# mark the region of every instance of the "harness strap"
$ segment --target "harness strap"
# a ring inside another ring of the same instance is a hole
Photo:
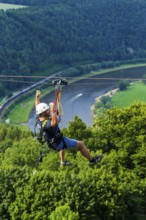
[[[55,150],[56,150],[56,147],[55,149],[54,144],[56,144],[60,142],[61,141],[63,141],[64,149],[66,145],[64,139],[63,138],[63,134],[61,133],[59,128],[57,127],[56,126],[56,131],[54,133],[54,137],[53,137],[50,139],[45,139],[45,138],[44,136],[45,141],[43,142],[46,142],[47,141],[49,146]],[[41,135],[43,136],[44,128],[47,122],[48,122],[47,118],[42,124],[42,131]]]
[[[48,119],[47,119],[43,121],[42,125],[43,129],[48,121]]]
[[[61,140],[63,143],[63,149],[67,148],[66,144],[64,140],[63,135],[60,131],[60,128],[59,130],[57,126],[56,131],[54,137],[51,139],[47,138],[49,139],[45,138],[45,133],[44,135],[45,130],[44,128],[47,122],[48,122],[47,118],[46,120],[44,120],[41,126],[40,132],[38,137],[37,135],[36,138],[41,144],[45,144],[43,143],[48,142],[48,144],[50,147],[51,148],[55,150],[57,149],[54,147],[54,144],[56,144],[60,142]],[[39,121],[37,121],[36,126],[38,122]]]

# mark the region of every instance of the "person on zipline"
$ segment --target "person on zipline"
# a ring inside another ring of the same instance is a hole
[[[73,149],[75,148],[80,151],[81,154],[88,160],[91,165],[93,165],[100,161],[104,155],[100,155],[96,157],[92,157],[90,153],[86,147],[83,141],[81,141],[73,139],[63,136],[59,128],[59,121],[57,111],[56,103],[54,102],[50,102],[49,105],[45,103],[41,103],[40,100],[40,96],[41,92],[37,89],[35,98],[36,114],[38,115],[39,119],[39,123],[41,127],[42,131],[42,134],[49,147],[59,151],[59,153],[61,161],[61,166],[66,166],[71,164],[70,162],[66,160],[65,155],[65,149]]]

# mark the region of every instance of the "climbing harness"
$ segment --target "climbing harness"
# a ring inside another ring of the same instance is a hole
[[[54,127],[51,127],[51,126],[47,128],[45,127],[47,123],[50,119],[47,119],[42,122],[42,125],[41,125],[39,120],[38,119],[38,124],[40,127],[40,131],[37,137],[37,134],[36,136],[37,138],[36,139],[42,144],[47,143],[47,147],[45,147],[41,154],[39,158],[39,162],[42,162],[43,155],[44,155],[47,149],[48,146],[50,148],[48,149],[57,150],[57,144],[61,142],[62,140],[63,142],[63,148],[66,148],[66,146],[65,142],[63,138],[63,135],[60,130],[58,126]],[[49,134],[48,134],[47,130],[49,129],[50,130]],[[55,131],[52,130],[55,129]],[[49,135],[50,133],[52,135]]]
[[[49,120],[51,123],[51,117],[49,117],[41,123],[41,122],[39,119],[39,114],[36,118],[36,122],[34,128],[34,138],[39,141],[42,145],[46,142],[47,143],[47,147],[51,148],[49,149],[57,150],[55,145],[61,141],[63,141],[63,145],[65,149],[66,147],[66,145],[63,138],[63,134],[60,131],[59,127],[57,126],[56,126],[56,131],[53,131],[55,128],[50,126],[50,128],[49,128],[51,133],[54,132],[53,138],[52,136],[51,139],[49,135],[47,132],[46,125]],[[52,81],[52,85],[55,86],[55,98],[54,102],[57,114],[60,118],[62,114],[63,116],[64,111],[61,104],[61,100],[62,86],[66,85],[69,83],[64,79],[58,79]],[[42,162],[42,159],[44,154],[47,149],[46,146],[40,155],[39,162]],[[40,129],[39,130],[39,132],[36,132],[36,128]]]
[[[64,85],[68,85],[68,84],[67,80],[63,79],[57,79],[52,81],[52,85],[55,86],[55,98],[54,102],[57,114],[60,117],[62,115],[60,111],[60,107],[62,107],[61,103],[61,99],[62,87],[60,87]],[[37,115],[36,118],[36,120],[34,128],[34,135],[35,139],[37,139],[40,143],[44,144],[46,141],[43,137],[43,131],[46,124],[48,120],[51,120],[51,117],[50,117],[46,120],[45,120],[41,126],[39,119],[39,115]],[[37,127],[40,132],[36,132],[36,129]]]
[[[42,126],[39,120],[39,116],[37,116],[36,121],[34,128],[34,138],[39,141],[42,145],[46,142],[46,140],[44,136],[44,127],[49,119],[44,121],[42,124]],[[36,128],[38,128],[39,132],[36,132]]]

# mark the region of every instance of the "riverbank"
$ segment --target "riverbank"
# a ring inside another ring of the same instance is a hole
[[[91,107],[92,108],[90,108],[92,112],[94,117],[95,117],[94,112],[94,107],[97,102],[100,102],[100,99],[104,96],[106,96],[111,97],[116,94],[119,90],[118,88],[114,89],[113,89],[107,92],[102,95],[99,96],[95,98],[95,102],[94,103]]]
[[[100,96],[96,98],[95,97],[95,102],[99,102],[101,98],[101,97],[106,96],[107,96],[111,97],[117,93],[119,89],[117,88],[112,90],[111,90],[106,93],[105,94]]]

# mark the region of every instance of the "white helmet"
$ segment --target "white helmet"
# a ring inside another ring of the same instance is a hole
[[[49,109],[49,106],[45,103],[39,103],[36,107],[36,114],[40,114],[44,112],[48,109]]]

